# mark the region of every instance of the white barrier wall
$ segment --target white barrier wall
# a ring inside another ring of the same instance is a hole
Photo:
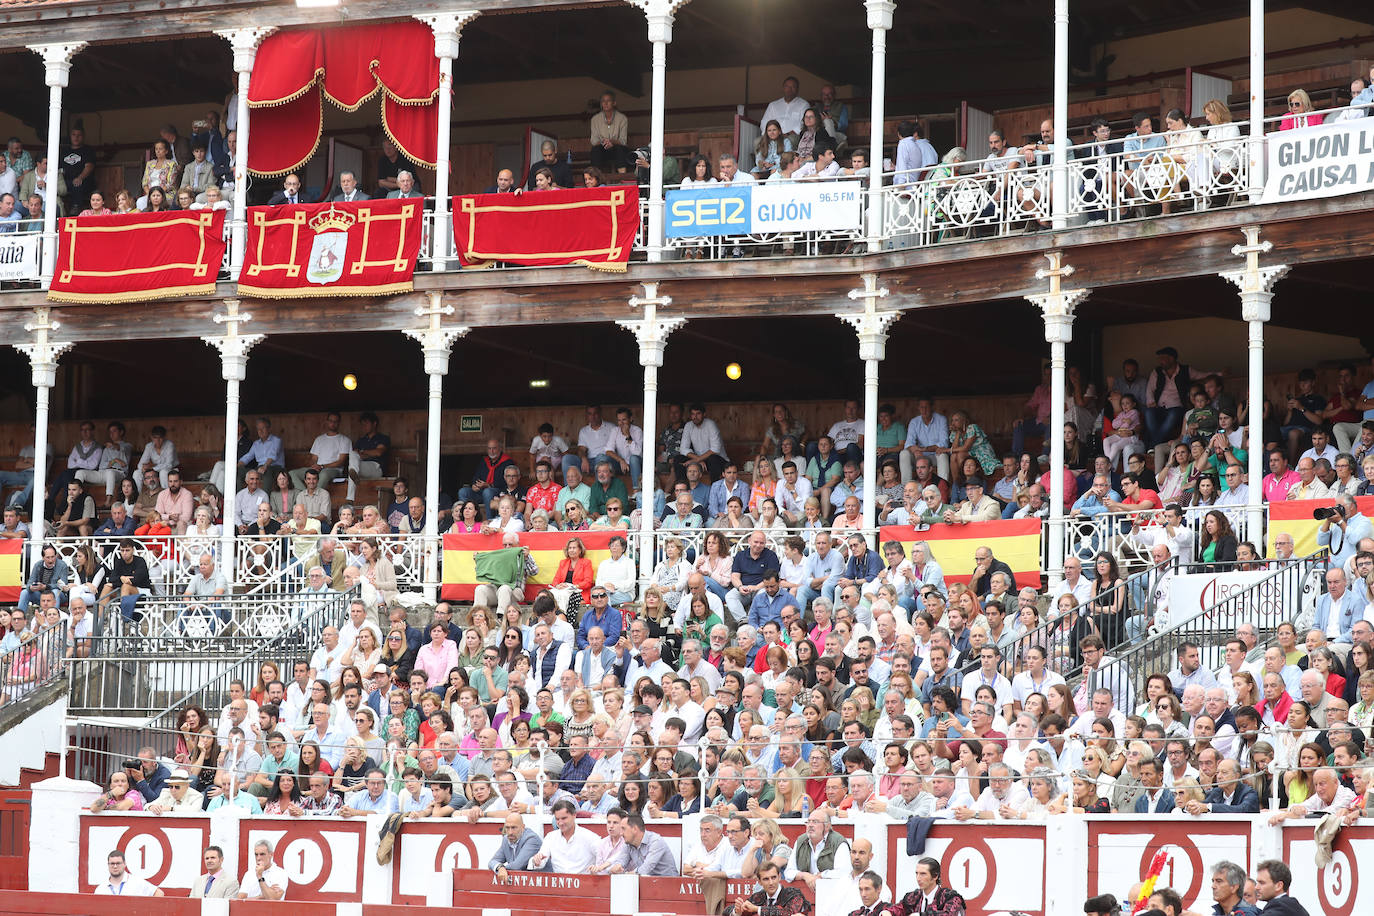
[[[1346,916],[1374,912],[1374,819],[1341,832],[1332,862],[1319,872],[1314,865],[1313,820],[1275,829],[1263,814],[1205,816],[1059,816],[1041,824],[1021,822],[936,823],[920,854],[940,860],[945,883],[965,896],[971,913],[1019,912],[1047,916],[1078,916],[1087,897],[1110,892],[1123,899],[1130,886],[1142,879],[1158,849],[1171,856],[1160,883],[1178,891],[1191,909],[1211,908],[1210,869],[1221,860],[1234,861],[1252,874],[1259,860],[1280,857],[1294,869],[1294,894],[1313,913]],[[35,785],[29,887],[46,891],[88,891],[105,876],[105,853],[124,848],[130,870],[174,895],[186,895],[200,868],[200,853],[207,844],[224,849],[227,868],[240,875],[253,842],[263,837],[275,842],[275,859],[291,879],[290,899],[332,902],[348,907],[363,904],[454,906],[453,868],[485,868],[500,841],[501,821],[408,820],[401,832],[389,865],[376,864],[378,815],[364,819],[244,817],[235,809],[208,815],[89,814],[82,810],[100,791],[92,784],[56,779]],[[908,848],[907,826],[879,816],[861,815],[835,824],[845,838],[866,837],[875,846],[872,866],[900,896],[914,888],[915,855]],[[650,822],[680,861],[697,841],[696,819]],[[845,914],[855,906],[846,888],[823,884],[816,893],[818,916]],[[638,912],[635,888],[616,887],[610,912]],[[542,833],[553,828],[548,819],[526,818],[528,825]],[[802,823],[783,824],[789,841],[801,834]],[[604,835],[605,824],[582,822],[587,828]]]

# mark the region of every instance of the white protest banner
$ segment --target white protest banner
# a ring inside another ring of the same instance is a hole
[[[37,279],[39,273],[38,234],[2,234],[0,238],[0,280],[8,281]]]
[[[1267,136],[1267,166],[1263,202],[1269,203],[1339,196],[1374,189],[1374,118],[1361,118],[1272,133]]]

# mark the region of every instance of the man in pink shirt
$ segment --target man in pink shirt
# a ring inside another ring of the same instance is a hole
[[[1282,451],[1277,449],[1269,453],[1268,461],[1271,473],[1263,477],[1263,496],[1266,501],[1284,501],[1287,497],[1289,490],[1301,483],[1301,477],[1288,466],[1287,459]]]
[[[1042,383],[1036,387],[1025,405],[1022,418],[1013,423],[1013,433],[1012,453],[1019,456],[1024,450],[1026,436],[1043,436],[1046,432],[1051,411],[1050,367],[1046,365],[1042,371]]]
[[[167,473],[167,487],[158,494],[155,507],[165,523],[178,535],[185,533],[194,513],[194,501],[189,491],[183,488],[180,471],[170,469]]]

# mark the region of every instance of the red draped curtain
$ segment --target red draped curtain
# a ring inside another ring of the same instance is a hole
[[[296,170],[312,157],[319,144],[323,118],[321,95],[340,108],[353,112],[378,93],[382,94],[381,111],[383,128],[404,155],[419,164],[435,165],[438,116],[438,66],[431,29],[418,21],[374,24],[315,30],[293,30],[274,33],[262,42],[251,77],[248,104],[253,109],[248,156],[248,171],[259,177],[275,177]]]

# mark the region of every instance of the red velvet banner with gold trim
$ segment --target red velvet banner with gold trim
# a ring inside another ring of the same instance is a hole
[[[456,248],[461,263],[467,267],[486,267],[497,261],[529,266],[578,265],[606,271],[624,272],[639,224],[639,201],[635,185],[619,187],[542,191],[519,194],[485,194],[454,197],[452,207]]]
[[[376,295],[411,291],[421,237],[424,201],[421,197],[364,201],[251,207],[247,212],[247,243],[243,267],[239,276],[239,294],[271,298],[322,297],[348,295]]]
[[[212,294],[225,253],[224,210],[199,210],[65,218],[60,220],[55,272],[47,298],[54,301],[107,303]]]

